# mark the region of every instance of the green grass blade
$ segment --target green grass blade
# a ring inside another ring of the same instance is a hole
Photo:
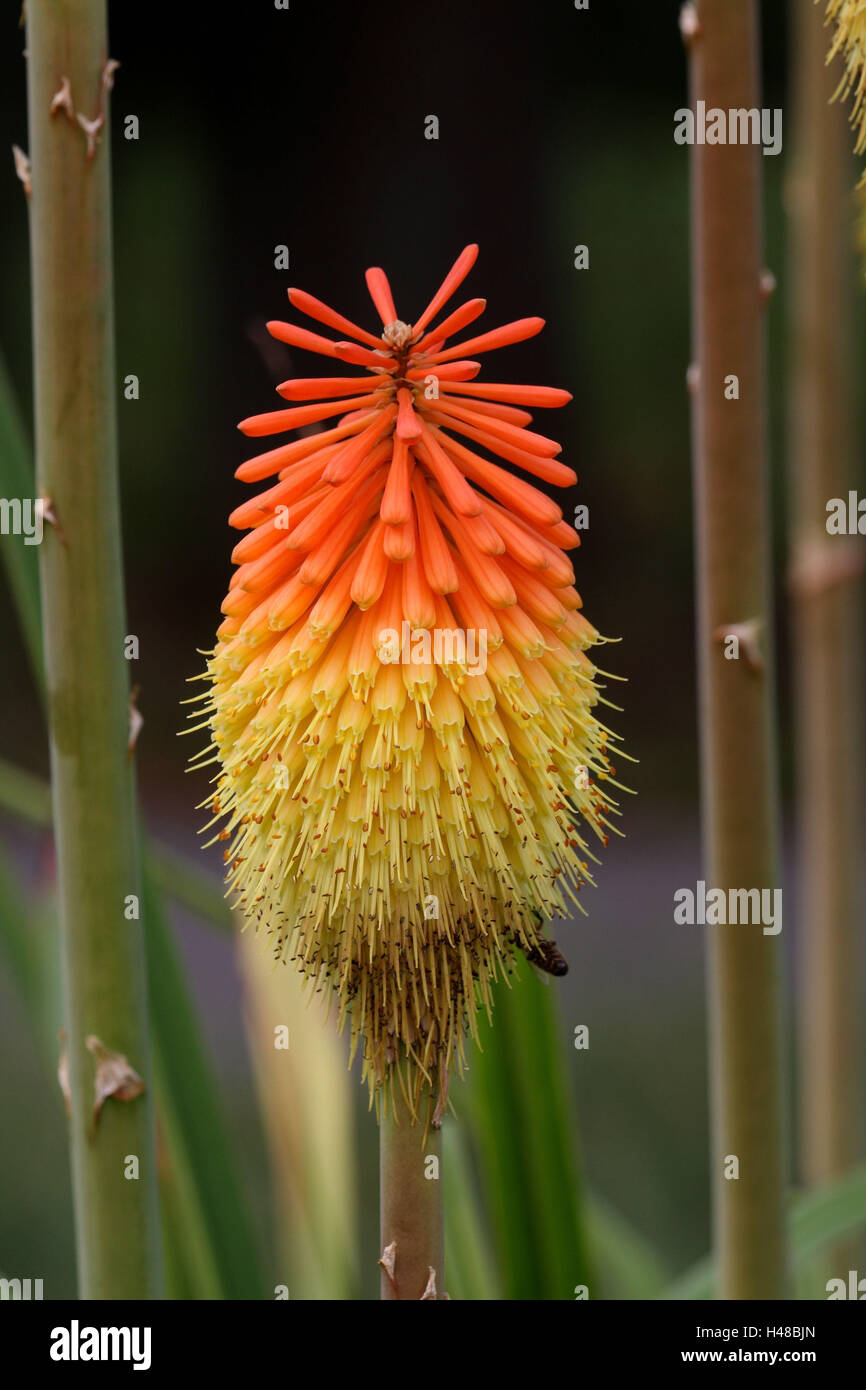
[[[155,884],[163,896],[172,899],[205,922],[218,927],[228,933],[233,929],[232,913],[222,887],[206,870],[170,848],[150,842],[149,856]]]
[[[41,694],[44,689],[44,673],[41,637],[40,597],[37,546],[24,544],[24,537],[5,537],[0,549],[33,674]],[[9,498],[35,498],[35,486],[31,447],[4,362],[0,358],[0,474],[3,496]]]
[[[796,1255],[800,1258],[811,1256],[828,1243],[858,1234],[866,1225],[866,1165],[863,1165],[833,1184],[801,1196],[796,1203],[792,1225],[792,1233]]]
[[[154,1063],[160,1141],[160,1194],[163,1207],[163,1231],[167,1239],[167,1296],[189,1298],[249,1297],[259,1286],[257,1259],[248,1219],[236,1206],[237,1196],[230,1171],[201,1181],[201,1162],[214,1167],[213,1154],[218,1156],[217,1168],[225,1170],[225,1133],[219,1134],[211,1122],[216,1107],[199,1059],[185,1054],[181,1065],[190,1069],[189,1086],[198,1088],[195,1115],[203,1152],[190,1152],[171,1099],[178,1089],[172,1070],[173,1058],[162,1057],[167,1032],[177,1034],[174,1022],[154,1031]],[[0,848],[0,950],[14,986],[39,1031],[47,1069],[52,1078],[57,1064],[57,1023],[60,1016],[59,981],[56,977],[56,905],[51,906],[51,923],[42,923],[5,853]],[[159,997],[182,1016],[192,1005],[178,998],[178,965],[165,922],[148,920],[148,941],[156,945],[149,965],[163,974]],[[238,1279],[222,1278],[218,1262],[220,1223],[224,1210],[231,1212],[222,1242],[230,1254],[225,1267],[238,1269]],[[189,1047],[189,1039],[181,1031],[176,1045]],[[203,1197],[212,1194],[212,1210]]]
[[[490,1240],[481,1218],[481,1203],[472,1171],[471,1156],[464,1129],[447,1118],[443,1126],[442,1139],[445,1227],[445,1251],[446,1289],[452,1298],[461,1301],[492,1301],[500,1299],[501,1294],[494,1270]]]
[[[494,1234],[507,1299],[574,1299],[576,1286],[586,1285],[592,1293],[583,1217],[575,1119],[570,1097],[564,1046],[560,1042],[553,991],[524,960],[519,960],[511,980],[512,987],[497,985],[493,1027],[483,1020],[479,1030],[483,1051],[472,1063],[476,1080],[473,1092],[476,1128],[485,1191],[489,1191]]]
[[[21,769],[0,758],[0,809],[22,822],[41,828],[48,828],[51,824],[51,794],[48,782],[37,776]]]
[[[817,1255],[837,1241],[844,1241],[861,1234],[866,1228],[866,1164],[853,1171],[837,1182],[794,1199],[789,1225],[795,1276],[799,1275]],[[715,1297],[715,1264],[709,1257],[704,1257],[670,1285],[661,1296],[665,1299],[686,1300],[711,1299]]]
[[[40,962],[33,932],[28,929],[28,907],[24,890],[17,878],[11,860],[0,846],[0,948],[17,991],[34,1019],[40,1015],[42,1006]]]
[[[326,999],[312,994],[299,972],[275,961],[251,925],[236,934],[236,957],[242,981],[247,1038],[269,1158],[275,1256],[274,1283],[287,1285],[291,1300],[351,1301],[359,1296],[358,1133],[356,1123],[357,1082],[347,1066],[347,1049]],[[285,1047],[276,1047],[275,1027],[286,1028]]]
[[[588,1192],[586,1197],[585,1218],[589,1244],[598,1272],[603,1297],[611,1299],[644,1300],[656,1298],[670,1280],[664,1264],[650,1243],[644,1239],[624,1217],[597,1193]]]
[[[228,932],[232,926],[232,917],[229,905],[219,884],[206,871],[172,849],[155,843],[151,839],[148,852],[154,883],[163,895],[171,898],[203,920]],[[27,824],[46,829],[51,825],[51,796],[49,784],[41,778],[18,767],[4,759],[0,759],[0,810]]]
[[[498,1267],[506,1299],[538,1299],[542,1279],[526,1188],[527,1165],[521,1143],[522,1127],[514,1087],[514,1069],[510,1053],[512,1040],[501,1017],[497,1016],[498,1034],[485,1023],[480,1026],[482,1051],[472,1061],[474,1076],[470,1103],[460,1107],[461,1119],[465,1107],[475,1135],[481,1166],[483,1187],[488,1199]]]
[[[262,1286],[255,1240],[228,1150],[229,1141],[173,941],[155,895],[146,887],[145,902],[147,961],[151,994],[159,1136],[162,1142],[160,1193],[165,1204],[164,1227],[172,1229],[169,1296],[204,1298],[261,1297]],[[58,981],[50,979],[51,960],[45,960],[45,945],[50,934],[56,950],[56,932],[37,931],[36,914],[6,855],[0,849],[0,950],[18,993],[42,1035],[47,1066],[53,1073],[57,1057]]]
[[[183,1132],[179,1130],[170,1108],[160,1103],[157,1110],[158,1141],[165,1151],[161,1152],[160,1193],[162,1212],[162,1228],[166,1260],[166,1293],[168,1298],[198,1300],[220,1300],[230,1296],[218,1265],[212,1235],[185,1147]],[[160,1050],[155,1047],[155,1069],[158,1100],[170,1094]]]
[[[213,1289],[212,1268],[217,1268],[228,1297],[259,1297],[263,1287],[245,1202],[229,1157],[229,1137],[218,1106],[216,1092],[175,948],[164,918],[157,883],[168,882],[180,901],[225,926],[229,918],[225,902],[206,876],[184,866],[176,855],[147,850],[143,869],[145,934],[154,1051],[166,1142],[173,1142],[172,1170],[185,1190],[187,1210],[200,1213],[187,1224],[186,1235],[196,1238],[192,1251],[174,1252],[171,1266],[175,1274],[183,1264],[198,1272],[198,1288]],[[39,579],[34,547],[22,546],[5,547],[12,595],[37,680],[42,681]],[[34,483],[27,442],[5,372],[0,372],[0,491],[7,496],[32,496]],[[51,792],[46,782],[5,762],[0,765],[0,807],[31,824],[47,828],[51,823]],[[27,945],[27,935],[12,929],[23,920],[20,907],[11,907],[12,881],[0,867],[0,893],[8,897],[0,931],[22,987],[38,991],[38,972]],[[206,1260],[200,1250],[202,1230],[213,1243],[213,1252]]]
[[[257,1250],[245,1202],[232,1159],[230,1142],[195,1013],[175,947],[149,867],[146,862],[143,870],[145,939],[154,1044],[158,1073],[163,1080],[160,1099],[172,1145],[173,1160],[187,1185],[186,1201],[200,1205],[202,1225],[213,1248],[213,1260],[226,1298],[256,1298],[264,1295]]]

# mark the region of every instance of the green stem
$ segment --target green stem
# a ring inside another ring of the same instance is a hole
[[[698,371],[693,411],[698,625],[699,704],[704,844],[708,887],[724,890],[778,888],[778,814],[772,683],[772,615],[769,579],[769,515],[766,455],[761,273],[761,151],[754,143],[694,144],[691,149],[694,354]],[[784,1161],[780,1005],[780,936],[765,934],[761,922],[708,926],[711,1081],[713,1106],[711,1153],[720,1297],[773,1299],[785,1296]],[[757,8],[753,0],[697,0],[698,31],[688,42],[692,110],[699,100],[723,110],[759,108]],[[757,623],[763,659],[749,648],[748,629],[741,636],[738,660],[727,658],[733,647],[722,639],[735,625]],[[731,374],[739,379],[738,399],[725,397]]]
[[[47,525],[40,551],[44,642],[68,1048],[73,1186],[81,1297],[100,1299],[152,1298],[160,1295],[157,1191],[143,945],[140,921],[124,912],[131,897],[141,900],[132,763],[128,750],[129,720],[117,471],[108,130],[104,123],[91,160],[83,126],[62,108],[51,114],[52,102],[67,78],[73,112],[89,121],[108,119],[106,6],[104,0],[29,0],[27,11],[29,135],[33,177],[31,224],[37,486],[57,521]],[[84,1042],[91,1035],[125,1058],[145,1082],[145,1093],[130,1101],[108,1098],[94,1126],[95,1058]]]
[[[826,67],[828,32],[812,0],[797,0],[794,55],[797,162],[789,191],[793,239],[791,282],[794,290],[790,430],[792,482],[791,566],[798,758],[799,851],[803,906],[800,973],[800,1124],[802,1173],[809,1182],[822,1183],[841,1175],[862,1156],[862,990],[858,961],[862,913],[860,854],[864,801],[863,747],[862,602],[858,571],[846,569],[845,558],[854,542],[826,534],[827,502],[856,487],[853,430],[853,277],[850,250],[852,165],[845,108],[830,103],[840,72]]]
[[[441,1165],[441,1132],[431,1128],[425,1133],[423,1119],[413,1125],[408,1111],[399,1096],[395,1101],[395,1112],[383,1113],[380,1123],[380,1223],[382,1256],[391,1248],[394,1258],[393,1278],[382,1267],[381,1298],[387,1301],[419,1301],[428,1288],[431,1270],[435,1277],[436,1299],[444,1298],[444,1251]]]

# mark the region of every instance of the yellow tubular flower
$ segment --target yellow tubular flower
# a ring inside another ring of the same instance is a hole
[[[835,31],[828,56],[828,63],[838,54],[842,54],[845,70],[834,97],[846,100],[853,94],[854,98],[850,116],[851,123],[857,130],[855,153],[859,154],[866,150],[866,0],[827,0],[826,18],[828,23],[835,22]]]
[[[233,552],[234,574],[206,674],[206,725],[213,740],[197,761],[217,764],[210,825],[221,823],[230,886],[244,915],[266,934],[276,957],[292,960],[315,985],[334,990],[373,1096],[388,1103],[397,1084],[415,1115],[425,1093],[443,1105],[451,1063],[463,1064],[465,1025],[475,1032],[477,1007],[491,1008],[491,983],[509,970],[515,948],[552,973],[563,973],[562,957],[540,932],[541,921],[564,915],[590,877],[581,823],[607,843],[611,734],[593,714],[600,698],[589,650],[603,640],[583,616],[566,550],[580,542],[551,498],[501,465],[503,460],[550,484],[568,486],[576,475],[556,459],[560,445],[529,429],[532,408],[561,407],[571,396],[553,388],[481,383],[473,356],[537,334],[544,321],[528,318],[448,348],[445,341],[483,312],[484,300],[470,300],[431,328],[478,255],[470,246],[414,326],[399,321],[383,271],[366,272],[383,330],[370,334],[301,290],[288,291],[293,306],[344,336],[331,339],[283,322],[268,325],[279,340],[360,367],[364,375],[292,380],[277,388],[286,400],[316,402],[247,419],[240,429],[255,437],[316,425],[321,430],[257,456],[238,468],[242,480],[278,480],[233,513],[230,524],[247,532]]]

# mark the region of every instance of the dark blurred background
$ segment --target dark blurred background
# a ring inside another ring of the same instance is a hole
[[[465,289],[490,304],[479,330],[528,314],[547,318],[544,335],[489,359],[487,377],[567,386],[575,401],[543,422],[580,476],[574,493],[558,496],[567,518],[581,501],[591,520],[575,563],[588,617],[622,644],[605,648],[603,664],[628,681],[612,695],[625,711],[611,720],[640,764],[618,767],[638,795],[625,805],[624,840],[611,843],[583,918],[558,934],[573,968],[560,990],[565,1049],[578,1022],[590,1025],[590,1051],[569,1053],[588,1175],[679,1268],[708,1248],[703,960],[698,930],[673,925],[673,891],[699,877],[688,400],[684,385],[689,356],[687,151],[673,143],[673,112],[687,100],[676,4],[593,0],[587,13],[562,0],[535,7],[510,0],[439,1],[434,5],[292,4],[287,12],[261,0],[243,5],[112,6],[111,55],[121,63],[113,97],[118,373],[140,376],[141,400],[119,402],[128,628],[139,636],[142,731],[136,758],[147,820],[173,847],[196,855],[202,779],[186,776],[181,703],[213,637],[235,538],[225,518],[250,491],[232,473],[253,451],[234,430],[238,418],[274,407],[277,381],[323,371],[322,362],[266,339],[264,321],[287,316],[286,286],[300,285],[361,323],[375,323],[362,272],[375,263],[388,270],[400,316],[416,317],[465,243],[479,241],[482,253]],[[0,1089],[4,1113],[0,1189],[0,1266],[72,1269],[64,1119],[34,1060],[30,1074],[25,1026],[1,985]],[[263,1166],[230,944],[181,917],[181,940],[227,1089],[241,1160],[254,1178]],[[767,259],[781,286],[768,311],[781,664],[787,660],[782,575],[786,143],[780,158],[764,158]],[[27,210],[9,157],[1,183],[0,312],[3,351],[30,419]],[[0,755],[45,776],[47,744],[9,602],[0,606]],[[0,121],[6,145],[27,145],[23,33],[8,6],[0,54]],[[786,106],[786,5],[770,0],[763,7],[765,106]],[[7,831],[38,892],[51,867],[47,839]],[[370,1118],[362,1114],[364,1208],[376,1202]],[[791,779],[787,696],[783,679],[781,743],[786,793]],[[125,115],[139,117],[140,139],[123,139]],[[576,244],[589,246],[589,270],[573,268]],[[290,270],[274,269],[274,248],[289,246]],[[439,140],[425,140],[425,116],[439,117]],[[784,932],[789,951],[796,945],[792,906]]]

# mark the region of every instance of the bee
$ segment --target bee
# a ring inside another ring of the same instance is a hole
[[[525,950],[526,958],[540,970],[555,977],[562,977],[568,973],[568,963],[554,941],[540,937],[535,947]]]

